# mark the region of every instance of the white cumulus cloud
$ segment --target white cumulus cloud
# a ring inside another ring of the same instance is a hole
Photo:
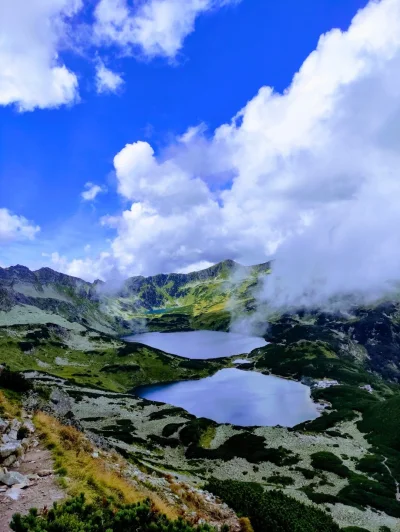
[[[380,294],[399,276],[400,252],[400,115],[400,0],[372,1],[355,16],[348,31],[332,30],[321,37],[315,50],[308,56],[288,87],[282,94],[265,85],[227,124],[220,125],[209,137],[203,127],[192,128],[165,151],[156,155],[148,143],[139,141],[125,146],[114,158],[119,193],[132,204],[124,212],[103,219],[103,224],[114,228],[117,234],[111,245],[106,272],[111,261],[123,275],[182,270],[191,265],[230,258],[247,263],[261,262],[272,256],[276,258],[274,273],[267,281],[264,297],[279,304],[316,303],[340,292],[367,292],[372,296]]]
[[[74,53],[79,50],[82,58],[93,51],[99,58],[96,67],[95,85],[98,93],[116,92],[124,82],[122,75],[105,66],[101,57],[104,45],[118,46],[127,54],[138,52],[148,58],[159,56],[173,59],[182,47],[185,37],[194,30],[195,19],[201,14],[228,4],[233,4],[241,0],[142,0],[133,4],[127,0],[95,0],[86,6],[83,0],[1,0],[0,5],[0,105],[15,105],[19,111],[31,111],[35,109],[54,108],[79,101],[78,76],[63,63],[62,54],[65,50]],[[93,19],[93,23],[85,25],[80,17],[85,8]]]
[[[127,0],[100,0],[96,8],[95,15],[96,21],[94,29],[95,36],[99,41],[110,44],[116,44],[120,46],[127,52],[137,48],[147,57],[163,56],[171,59],[175,57],[181,48],[184,40],[194,29],[195,20],[201,14],[228,4],[234,4],[241,0],[148,0],[138,3],[137,7],[129,7]]]
[[[36,234],[40,231],[40,226],[34,225],[22,216],[11,213],[7,208],[0,208],[0,244],[11,243],[9,242],[28,240],[33,240]]]
[[[14,104],[22,111],[28,111],[37,108],[50,108],[73,102],[78,98],[78,77],[64,65],[59,56],[59,51],[67,37],[69,21],[76,15],[83,5],[81,0],[1,0],[0,5],[0,105]]]

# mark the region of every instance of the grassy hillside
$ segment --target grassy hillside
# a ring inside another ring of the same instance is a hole
[[[10,327],[0,327],[0,363],[6,364],[14,371],[34,370],[51,374],[82,384],[119,392],[125,392],[139,385],[203,377],[213,374],[219,369],[230,365],[230,359],[221,359],[205,361],[197,361],[196,365],[191,360],[167,354],[159,350],[137,343],[129,343],[95,331],[70,329],[52,324],[45,325],[21,325]]]

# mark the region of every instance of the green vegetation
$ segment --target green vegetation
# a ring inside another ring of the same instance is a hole
[[[367,438],[374,444],[380,446],[389,447],[400,452],[400,395],[396,395],[391,398],[372,406],[364,412],[363,419],[357,424],[360,430],[368,434]]]
[[[319,452],[311,454],[311,466],[315,469],[326,471],[334,473],[343,478],[348,478],[350,471],[343,463],[341,459],[334,454],[330,452]]]
[[[345,526],[347,527],[341,529],[345,531],[346,532],[368,532],[370,531],[366,528],[362,528],[361,526]],[[389,531],[390,532],[390,528]]]
[[[365,371],[363,367],[351,360],[339,356],[333,346],[320,340],[308,340],[301,339],[291,344],[289,339],[286,344],[270,344],[255,351],[257,369],[267,369],[276,374],[291,377],[299,380],[304,377],[319,379],[328,378],[335,379],[342,383],[354,385],[359,384],[373,383],[377,380]]]
[[[229,359],[216,359],[198,362],[174,356],[141,344],[125,342],[103,334],[71,331],[62,327],[49,324],[35,326],[34,340],[32,336],[32,326],[0,327],[0,362],[5,359],[11,371],[32,370],[43,371],[79,384],[117,392],[126,392],[140,385],[204,377],[211,375],[230,363]],[[25,339],[29,335],[33,351],[28,357],[21,348],[21,339]],[[5,381],[11,378],[8,370],[4,370],[1,379],[4,387],[11,386]],[[88,350],[76,349],[80,342],[88,346]],[[13,374],[14,388],[20,377]],[[10,330],[14,332],[13,336],[8,335]],[[93,343],[98,349],[90,348]]]
[[[390,488],[385,485],[367,478],[361,475],[353,475],[349,479],[349,484],[342,489],[338,494],[339,501],[345,504],[351,504],[360,508],[370,506],[378,510],[383,511],[389,515],[396,517],[400,517],[400,504],[396,501],[394,483]]]
[[[193,445],[197,446],[198,445],[203,434],[208,431],[209,427],[216,426],[216,423],[208,419],[204,418],[194,418],[186,424],[181,430],[179,436],[182,443],[186,446]]]
[[[153,412],[149,415],[149,419],[152,420],[158,420],[175,416],[194,418],[195,417],[189,414],[181,408],[177,407],[169,407]]]
[[[298,532],[334,532],[339,531],[339,527],[329,515],[319,509],[303,504],[279,491],[264,491],[260,484],[235,481],[222,481],[212,478],[206,486],[207,490],[220,497],[240,515],[249,517],[254,532],[281,532],[285,531]]]
[[[149,500],[134,504],[117,506],[105,499],[96,501],[88,504],[85,500],[84,494],[60,504],[55,503],[52,509],[47,512],[41,514],[35,509],[31,509],[28,515],[24,516],[18,514],[14,515],[10,527],[15,532],[120,532],[124,531],[141,532],[210,532],[216,529],[206,525],[192,526],[181,519],[173,521],[156,511]]]
[[[21,374],[17,372],[12,371],[6,364],[4,367],[0,367],[0,388],[4,388],[18,393],[24,393],[28,391],[32,387],[30,382]]]
[[[357,462],[356,467],[360,472],[366,473],[370,477],[378,481],[389,485],[393,485],[393,479],[390,474],[387,468],[384,464],[384,457],[375,454],[371,454],[363,457]]]
[[[193,443],[190,444],[186,451],[186,457],[191,459],[196,458],[204,458],[213,460],[218,459],[226,461],[230,460],[236,457],[243,458],[251,463],[270,462],[280,466],[297,464],[300,458],[295,454],[281,446],[277,448],[271,448],[265,447],[265,439],[264,437],[245,432],[231,437],[219,447],[215,449],[206,449]],[[182,437],[183,428],[180,434]]]
[[[167,438],[169,437],[180,429],[184,424],[185,423],[172,423],[165,425],[162,430],[162,436],[166,437]]]
[[[330,503],[331,504],[341,503],[363,509],[369,506],[395,517],[400,517],[400,506],[396,500],[396,494],[394,481],[387,472],[384,474],[382,463],[378,463],[377,458],[372,456],[361,459],[358,464],[358,468],[368,469],[369,473],[379,471],[380,481],[372,480],[363,475],[354,473],[347,468],[335,454],[327,452],[319,452],[311,455],[313,467],[320,470],[332,472],[343,478],[347,478],[348,484],[340,490],[337,495],[316,492],[311,485],[302,489],[312,501],[318,504]]]
[[[294,484],[294,481],[292,477],[287,476],[278,474],[279,473],[274,473],[274,474],[267,478],[267,482],[283,486],[288,486]]]

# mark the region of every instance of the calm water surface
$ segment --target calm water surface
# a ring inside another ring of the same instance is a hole
[[[210,331],[193,331],[191,332],[179,332],[165,333],[155,332],[139,334],[126,337],[125,340],[135,342],[139,342],[152,347],[157,348],[166,352],[184,357],[195,359],[207,359],[216,358],[248,353],[254,349],[268,344],[262,337],[246,336],[233,333]]]
[[[319,414],[316,404],[311,400],[309,388],[301,383],[259,373],[231,368],[219,370],[214,376],[192,381],[184,381],[171,384],[146,386],[137,389],[137,393],[140,397],[181,407],[198,417],[205,417],[220,423],[229,423],[242,426],[273,426],[278,425],[290,427],[304,421],[317,418]]]

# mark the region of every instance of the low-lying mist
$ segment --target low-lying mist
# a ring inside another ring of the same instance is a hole
[[[294,234],[280,245],[273,259],[271,273],[263,276],[254,292],[256,303],[256,310],[245,317],[233,319],[231,331],[258,334],[265,332],[268,326],[268,320],[276,313],[291,312],[301,309],[320,309],[326,311],[347,313],[355,306],[371,304],[382,299],[389,300],[396,299],[400,293],[400,234],[397,230],[399,218],[399,213],[387,190],[369,194],[365,190],[357,196],[312,218],[308,226],[300,233]]]

